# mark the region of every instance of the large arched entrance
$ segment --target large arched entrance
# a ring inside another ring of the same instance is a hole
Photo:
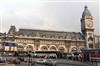
[[[26,47],[27,52],[28,51],[33,51],[33,46],[29,45]]]
[[[74,46],[71,50],[71,52],[77,52],[79,50],[75,47]]]
[[[49,49],[45,46],[43,46],[42,45],[41,50],[45,51]]]
[[[81,53],[82,51],[82,50],[86,49],[84,47],[80,47],[79,50]]]
[[[24,49],[25,48],[21,45],[18,45],[17,47],[17,51],[23,51]]]
[[[57,51],[56,47],[54,46],[52,46],[48,49],[51,51]]]
[[[63,47],[59,47],[58,50],[61,51],[65,51],[65,48]]]

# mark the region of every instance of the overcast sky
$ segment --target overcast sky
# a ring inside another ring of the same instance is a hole
[[[82,17],[82,13],[84,10],[84,6],[87,5],[89,10],[90,10],[91,13],[94,18],[95,29],[95,33],[97,36],[100,32],[100,28],[99,25],[100,27],[99,14],[99,4],[98,0],[91,0],[93,1],[88,0],[88,2],[87,2],[84,0],[85,2],[74,1],[68,0],[53,0],[55,1],[51,0],[52,1],[44,0],[45,1],[39,0],[41,1],[37,0],[18,0],[20,1],[16,0],[0,0],[1,1],[0,4],[1,4],[0,7],[0,32],[8,32],[9,29],[11,25],[17,26],[16,27],[18,32],[19,28],[32,29],[39,29],[46,30],[63,31],[70,32],[68,31],[73,32],[81,32],[81,27],[80,18]]]

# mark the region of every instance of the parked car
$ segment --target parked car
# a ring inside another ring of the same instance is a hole
[[[22,62],[17,58],[16,57],[13,61],[14,64],[20,64]]]
[[[48,66],[57,66],[57,61],[56,61],[49,59],[45,61],[47,62],[43,63]]]
[[[68,53],[67,56],[68,59],[72,59],[72,53]]]
[[[24,61],[24,57],[18,57],[18,58],[22,63]]]
[[[6,60],[2,57],[0,57],[0,63],[5,63]]]
[[[22,62],[17,58],[11,58],[9,61],[9,63],[14,64],[20,64]]]
[[[13,57],[13,54],[12,53],[8,53],[9,58],[10,57]]]
[[[27,59],[26,57],[24,60],[25,63],[28,63],[29,61],[28,57]]]
[[[50,66],[57,66],[57,61],[55,61],[51,59],[39,59],[41,60],[37,60],[36,63],[45,65]]]
[[[35,62],[39,64],[43,64],[48,60],[44,59],[40,59]]]
[[[31,62],[31,66],[35,66],[37,59],[32,59]]]

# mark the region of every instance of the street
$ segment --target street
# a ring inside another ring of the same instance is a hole
[[[77,65],[73,64],[57,64],[57,66],[90,66],[90,65],[83,65],[77,64],[79,65],[75,64]],[[18,65],[14,65],[17,66],[28,66],[28,64],[16,64]],[[41,65],[37,64],[34,66],[43,66],[45,65]],[[0,66],[5,66],[5,64],[0,64]],[[91,66],[95,66],[96,65],[92,65]],[[99,66],[99,65],[98,64],[98,66]]]
[[[55,60],[58,62],[57,65],[58,66],[95,66],[95,62],[94,64],[86,62],[76,61],[69,60],[65,59],[52,59]],[[21,64],[17,64],[14,66],[28,66],[28,63],[22,63]],[[35,64],[35,66],[43,66],[45,65]],[[0,66],[5,66],[5,64],[0,64]],[[98,66],[99,66],[99,65],[98,64]]]

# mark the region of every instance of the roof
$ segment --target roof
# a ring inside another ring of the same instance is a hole
[[[77,33],[75,32],[71,32],[59,31],[55,31],[47,30],[43,30],[29,29],[19,29],[18,33],[17,31],[16,34],[16,35],[20,36],[20,35],[24,36],[28,36],[35,37],[36,36],[50,38],[63,38],[61,39],[68,38],[73,39],[78,38],[79,39],[83,39],[83,37],[82,33],[78,32]]]
[[[19,31],[16,31],[16,29],[13,25],[14,29],[11,30],[12,26],[11,27],[9,30],[8,34],[11,34],[17,36],[21,36],[34,37],[40,37],[45,38],[43,37],[48,38],[53,38],[66,39],[84,39],[84,35],[83,37],[82,33],[78,32],[72,32],[58,31],[47,30],[33,29],[19,29]]]
[[[12,34],[10,33],[14,34],[16,30],[15,26],[11,26],[8,32],[8,34]]]
[[[92,16],[90,12],[91,11],[89,11],[87,6],[86,7],[85,5],[84,10],[82,14],[82,17],[88,16]]]
[[[6,33],[0,33],[0,36],[2,36]]]

